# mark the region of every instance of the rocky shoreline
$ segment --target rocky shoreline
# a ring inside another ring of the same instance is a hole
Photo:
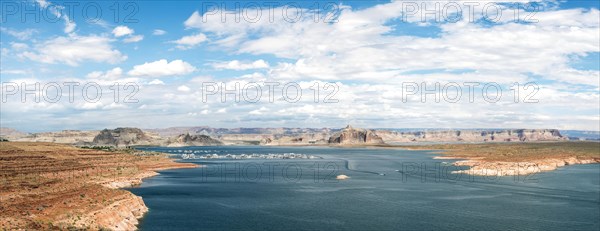
[[[536,160],[524,162],[513,162],[491,161],[478,160],[474,159],[464,160],[454,162],[453,165],[458,166],[467,166],[471,168],[464,170],[452,171],[452,173],[459,174],[466,174],[482,176],[505,176],[528,175],[543,172],[556,170],[557,168],[569,165],[582,164],[589,164],[600,163],[600,160],[594,159],[579,159],[575,157],[569,157],[571,158],[559,159],[554,159]],[[464,159],[459,157],[447,157],[450,159]]]
[[[0,213],[0,230],[135,230],[139,220],[148,210],[142,198],[122,188],[130,187],[141,184],[143,179],[157,175],[160,170],[183,168],[197,168],[196,164],[176,162],[164,154],[131,150],[122,150],[108,151],[77,148],[69,145],[46,143],[3,142],[0,146]]]
[[[452,173],[485,176],[507,176],[526,175],[555,170],[563,166],[579,164],[595,164],[600,163],[600,142],[579,141],[571,142],[566,141],[564,142],[546,142],[511,144],[446,144],[419,146],[405,146],[404,148],[412,150],[429,150],[436,154],[443,154],[433,159],[448,160],[455,160],[453,166],[466,166],[470,169],[453,171]]]
[[[72,224],[73,222],[79,227],[93,227],[104,228],[119,231],[136,230],[140,220],[149,209],[145,204],[142,197],[134,195],[133,193],[127,192],[125,197],[110,204],[96,211],[89,212],[75,222],[73,218],[60,221],[58,223]],[[99,182],[102,186],[113,189],[118,189],[136,186],[141,184],[144,179],[159,175],[156,171],[146,171],[132,177],[125,177],[104,182]],[[195,168],[195,166],[176,167],[179,168]],[[175,169],[173,168],[167,167],[158,170]]]
[[[141,197],[129,193],[128,195],[112,203],[101,209],[89,212],[86,214],[75,217],[73,216],[62,219],[55,222],[59,227],[63,224],[70,224],[71,227],[87,227],[99,229],[108,229],[117,231],[124,230],[136,230],[140,219],[148,210]]]
[[[136,230],[139,223],[139,221],[149,209],[145,204],[142,197],[134,195],[133,193],[128,192],[128,196],[105,207],[98,211],[87,213],[91,221],[101,227],[108,228],[114,230]],[[114,189],[118,189],[131,187],[142,184],[143,179],[159,175],[157,171],[170,169],[189,168],[195,168],[199,166],[163,167],[149,171],[145,171],[132,177],[125,177],[104,182],[99,182],[102,186]]]

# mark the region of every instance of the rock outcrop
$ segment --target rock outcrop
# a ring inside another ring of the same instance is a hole
[[[338,175],[336,178],[336,180],[345,180],[351,178],[349,176],[345,175]]]
[[[466,160],[458,161],[453,164],[456,166],[469,166],[469,169],[463,170],[452,171],[452,173],[458,174],[462,173],[466,174],[486,176],[509,176],[520,175],[525,176],[530,174],[554,170],[567,165],[600,163],[600,159],[581,159],[574,157],[567,157],[569,158],[557,159],[548,159],[520,162],[509,162],[495,161],[491,162],[479,160]]]
[[[273,135],[265,138],[260,141],[260,145],[324,145],[328,144],[328,141],[330,137],[330,133],[305,133],[307,134],[290,135],[292,136],[282,135]]]
[[[385,144],[382,138],[377,135],[374,131],[366,129],[355,129],[349,125],[341,131],[333,135],[329,139],[329,144],[353,145],[362,144]]]
[[[114,230],[116,231],[137,230],[138,221],[148,210],[142,198],[127,191],[126,193],[109,205],[93,211],[88,212],[88,213],[61,219],[53,222],[59,227],[66,230],[73,229],[77,229],[77,227],[86,227],[81,230],[95,228],[99,230]]]
[[[215,146],[224,144],[221,141],[214,139],[209,136],[205,135],[199,135],[181,134],[173,139],[169,139],[167,142],[166,146],[172,147],[191,146]]]
[[[148,135],[138,128],[117,128],[112,130],[106,129],[102,130],[93,140],[93,144],[99,146],[111,146],[122,147],[134,145],[157,145],[158,143],[152,137]]]

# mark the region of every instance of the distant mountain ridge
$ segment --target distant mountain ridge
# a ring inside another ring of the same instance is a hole
[[[490,131],[484,130],[446,130],[419,132],[401,132],[385,130],[378,130],[377,134],[383,138],[387,142],[399,142],[403,143],[412,142],[516,142],[539,141],[555,141],[568,140],[568,138],[562,135],[559,130],[555,129],[510,129],[508,130],[494,130]]]
[[[166,146],[200,146],[223,145],[365,145],[428,142],[521,142],[544,141],[562,141],[570,139],[556,129],[466,129],[462,130],[432,129],[424,131],[417,131],[409,129],[372,129],[354,128],[350,126],[343,129],[328,128],[216,128],[202,126],[198,127],[178,127],[159,129],[122,128],[106,129],[100,131],[87,131],[69,130],[28,134],[14,129],[2,128],[0,135],[14,141],[50,142],[72,144],[83,146],[120,146],[118,147],[141,145]],[[583,133],[593,137],[593,132]]]
[[[0,137],[8,139],[10,139],[16,137],[20,137],[25,136],[29,133],[25,133],[12,128],[2,127],[0,127]]]
[[[571,140],[593,140],[600,141],[600,131],[590,131],[570,130],[564,130],[560,133],[565,136],[566,136]]]
[[[197,127],[175,127],[156,129],[145,129],[145,131],[153,132],[158,134],[162,136],[171,136],[183,134],[199,134],[215,136],[217,135],[238,134],[251,134],[272,135],[293,134],[308,133],[327,132],[338,131],[342,129],[320,128],[285,128],[287,127],[278,128],[214,128],[203,126],[199,126]]]

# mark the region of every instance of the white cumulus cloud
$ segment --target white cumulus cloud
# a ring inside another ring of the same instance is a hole
[[[142,40],[143,40],[144,36],[142,35],[136,35],[134,30],[126,26],[117,26],[112,30],[112,34],[116,37],[119,38],[124,37],[122,42],[129,43],[138,42]]]
[[[0,31],[3,33],[5,33],[14,37],[20,40],[27,40],[31,38],[34,34],[38,33],[38,31],[34,29],[26,29],[20,30],[9,28],[4,27],[0,27]]]
[[[106,37],[93,35],[87,36],[70,35],[66,37],[58,37],[36,44],[33,51],[26,51],[19,54],[19,56],[27,58],[33,61],[45,63],[64,63],[73,66],[78,66],[80,63],[88,61],[97,62],[104,62],[113,64],[127,59],[127,56],[122,54],[119,50],[113,48],[111,44],[112,40]]]
[[[197,69],[194,66],[188,63],[181,60],[174,60],[169,63],[166,59],[162,59],[157,61],[152,62],[134,66],[133,69],[127,73],[131,76],[155,77],[183,75],[191,73]]]
[[[180,49],[189,49],[203,42],[207,41],[207,39],[206,35],[205,35],[201,33],[193,35],[185,36],[177,40],[171,42],[177,44],[177,48]]]
[[[177,90],[183,92],[189,92],[191,89],[188,87],[184,85],[182,85],[178,87]]]
[[[123,73],[123,71],[121,68],[117,67],[115,68],[114,68],[105,72],[99,71],[95,71],[90,73],[86,75],[87,78],[94,79],[117,79],[121,77]]]
[[[69,10],[65,8],[65,6],[53,4],[51,2],[44,0],[35,0],[35,4],[36,3],[47,13],[53,14],[56,19],[60,18],[64,21],[65,25],[65,29],[64,27],[63,32],[68,34],[74,32],[76,25],[75,21],[69,18],[69,16],[65,13],[63,13]]]
[[[134,32],[134,30],[126,26],[118,26],[113,29],[112,34],[116,37],[121,37],[127,35],[132,35]]]
[[[240,70],[261,69],[265,69],[270,67],[268,63],[261,59],[251,62],[247,62],[236,60],[234,60],[226,62],[220,62],[212,63],[211,65],[216,69],[221,69]]]
[[[152,85],[162,85],[166,84],[162,81],[158,79],[155,79],[151,81],[147,84]]]

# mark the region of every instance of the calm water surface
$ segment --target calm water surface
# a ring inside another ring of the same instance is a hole
[[[142,148],[143,149],[172,153],[195,152],[196,156],[207,154],[247,154],[292,153],[318,156],[322,159],[204,159],[182,160],[207,166],[203,168],[160,171],[161,175],[145,180],[141,186],[129,190],[142,197],[150,210],[141,221],[139,230],[316,230],[412,230],[419,229],[466,230],[514,229],[525,230],[600,230],[600,165],[580,165],[564,167],[558,170],[525,177],[476,177],[448,173],[460,169],[439,160],[431,159],[435,155],[422,151],[395,150],[362,148],[354,149],[315,147],[205,147],[161,148]],[[347,174],[351,179],[341,181],[335,180],[336,175]]]

